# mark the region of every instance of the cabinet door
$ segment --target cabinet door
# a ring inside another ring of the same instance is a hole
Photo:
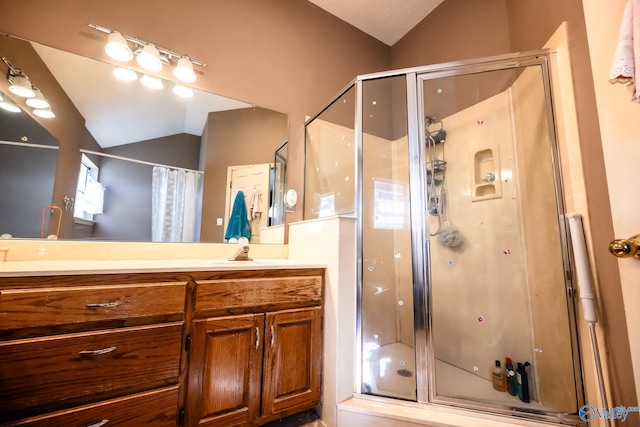
[[[192,330],[192,345],[190,351],[191,358],[189,368],[186,416],[186,426],[212,426],[221,427],[241,425],[247,425],[260,414],[260,392],[262,372],[262,360],[264,325],[264,314],[256,314],[194,320]]]
[[[320,401],[320,382],[322,354],[322,320],[320,307],[304,309],[289,310],[266,314],[264,364],[264,376],[262,406],[263,416],[267,417],[279,413],[288,414],[316,406]]]

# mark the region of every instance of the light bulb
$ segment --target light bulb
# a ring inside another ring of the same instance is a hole
[[[158,50],[153,44],[149,44],[144,46],[144,47],[137,57],[137,61],[141,67],[148,71],[153,72],[159,72],[162,68],[162,64],[160,60],[160,55]]]
[[[117,78],[121,80],[128,81],[136,80],[138,76],[136,72],[133,70],[127,68],[119,67],[118,67],[113,70],[113,75]]]
[[[131,60],[133,57],[133,53],[129,47],[123,35],[119,31],[115,30],[109,34],[107,44],[105,48],[106,53],[113,59],[118,61],[125,62]]]
[[[0,94],[0,108],[10,112],[21,112],[21,110],[12,100],[8,98],[4,95]]]
[[[177,95],[184,98],[190,98],[194,96],[192,88],[183,85],[177,84],[173,87],[173,92]]]
[[[141,83],[150,88],[158,90],[163,88],[163,84],[161,79],[159,78],[150,76],[145,74],[146,75],[143,75],[141,79]]]
[[[193,70],[193,64],[187,56],[184,56],[179,59],[176,67],[173,72],[175,77],[179,80],[186,83],[191,83],[196,80],[196,76]]]
[[[16,75],[11,79],[13,80],[11,86],[9,86],[9,91],[19,96],[27,98],[34,97],[35,93],[32,88],[30,81],[24,76],[20,75]]]
[[[26,100],[26,104],[31,107],[33,108],[42,109],[47,108],[50,106],[49,102],[45,99],[42,93],[39,89],[34,88],[35,96]]]
[[[50,108],[45,108],[43,109],[34,109],[33,112],[36,115],[42,118],[53,118],[56,116],[55,115]]]

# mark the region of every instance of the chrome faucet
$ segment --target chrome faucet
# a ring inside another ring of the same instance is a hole
[[[236,253],[230,258],[227,259],[230,261],[253,261],[253,259],[248,256],[249,251],[249,247],[250,246],[247,245],[243,246],[239,246],[239,247]]]

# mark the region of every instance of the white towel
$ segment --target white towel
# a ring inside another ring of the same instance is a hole
[[[633,100],[640,102],[640,5],[640,0],[627,0],[623,16],[616,50],[609,78],[610,83],[635,84]]]
[[[262,201],[261,194],[257,188],[254,188],[250,201],[249,206],[249,219],[250,221],[254,219],[260,219],[262,211]]]

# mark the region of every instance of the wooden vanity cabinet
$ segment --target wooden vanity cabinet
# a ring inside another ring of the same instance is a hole
[[[322,297],[324,268],[290,268],[256,270],[58,275],[21,277],[0,277],[0,426],[129,426],[133,427],[196,426],[255,426],[317,406],[320,402],[322,346]]]
[[[106,274],[102,275],[82,275],[0,278],[0,403],[0,425],[53,426],[175,426],[178,419],[178,404],[185,318],[185,311],[188,280],[178,280],[171,276],[144,274]]]
[[[197,282],[195,302],[196,311],[191,330],[191,342],[185,426],[255,426],[318,406],[320,402],[321,387],[322,337],[322,270],[312,270],[306,277],[301,270],[295,276],[211,280]]]

